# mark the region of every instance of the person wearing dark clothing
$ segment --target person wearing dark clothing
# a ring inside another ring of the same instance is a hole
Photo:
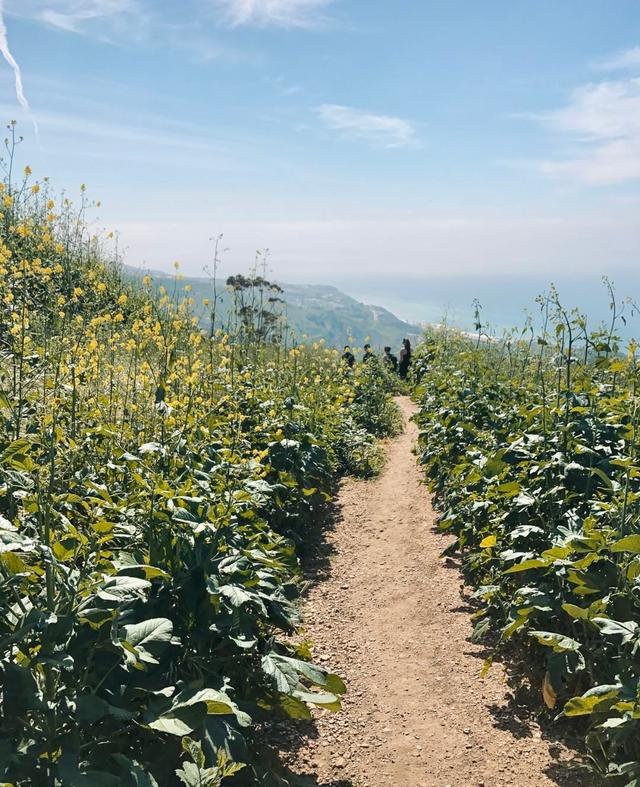
[[[348,345],[344,347],[342,358],[343,362],[346,364],[348,368],[352,368],[355,363],[355,357],[351,351]]]
[[[372,351],[371,346],[370,344],[365,344],[364,347],[363,363],[365,363],[369,361],[375,357]]]
[[[398,368],[398,360],[396,356],[391,353],[391,346],[385,346],[384,349],[383,361],[385,365],[389,371],[397,372]]]
[[[400,351],[399,358],[399,374],[402,379],[406,379],[411,360],[411,345],[409,339],[405,338],[403,341],[403,345]]]

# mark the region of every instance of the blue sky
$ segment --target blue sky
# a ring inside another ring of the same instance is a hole
[[[225,274],[248,267],[256,248],[270,247],[273,274],[284,280],[348,283],[353,292],[382,293],[390,278],[427,286],[432,279],[558,277],[576,281],[606,273],[633,289],[640,246],[640,8],[636,0],[401,0],[40,0],[3,0],[8,47],[20,69],[30,113],[20,108],[9,62],[0,69],[0,108],[5,119],[17,117],[26,138],[20,156],[71,194],[84,181],[101,205],[95,225],[119,230],[129,263],[167,270],[177,258],[187,273],[198,273],[210,254],[210,236],[225,233]],[[40,140],[34,138],[32,120],[38,121]]]

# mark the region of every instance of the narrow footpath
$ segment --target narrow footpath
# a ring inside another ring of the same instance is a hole
[[[319,713],[286,758],[295,773],[306,776],[310,785],[345,787],[529,787],[556,785],[587,787],[590,779],[566,767],[574,754],[550,732],[541,729],[520,693],[509,686],[503,667],[496,663],[484,679],[479,678],[486,649],[469,641],[472,611],[461,596],[461,576],[455,562],[441,558],[441,552],[452,538],[435,530],[436,518],[413,453],[418,430],[410,418],[415,409],[410,399],[398,398],[407,425],[404,433],[388,443],[388,458],[384,474],[372,481],[345,480],[338,495],[336,521],[326,534],[327,566],[310,588],[305,603],[306,636],[313,641],[315,658],[344,676],[349,687],[342,714]]]

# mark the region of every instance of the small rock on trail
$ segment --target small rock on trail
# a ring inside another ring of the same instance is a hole
[[[305,613],[305,635],[314,641],[315,658],[341,674],[349,685],[342,713],[317,712],[314,729],[297,750],[283,754],[294,772],[309,777],[309,784],[327,787],[500,787],[588,786],[589,777],[566,766],[575,754],[529,719],[518,718],[511,708],[509,689],[502,666],[495,665],[484,679],[478,677],[486,654],[482,646],[470,643],[471,621],[460,595],[461,577],[454,561],[443,561],[440,554],[451,538],[437,532],[430,498],[412,452],[418,430],[410,418],[416,408],[406,396],[397,398],[407,424],[406,432],[388,443],[386,468],[374,481],[344,480],[337,499],[338,515],[335,528],[326,533],[332,555],[329,574],[308,591]]]

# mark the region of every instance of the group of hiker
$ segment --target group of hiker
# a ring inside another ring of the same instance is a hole
[[[406,379],[411,361],[411,344],[409,338],[404,338],[398,356],[391,352],[391,346],[385,346],[382,361],[388,370],[399,375],[401,379]],[[356,361],[355,357],[349,345],[345,345],[342,357],[343,362],[350,368],[354,366]],[[364,351],[362,359],[362,363],[367,363],[376,358],[370,344],[365,344],[363,348]]]

